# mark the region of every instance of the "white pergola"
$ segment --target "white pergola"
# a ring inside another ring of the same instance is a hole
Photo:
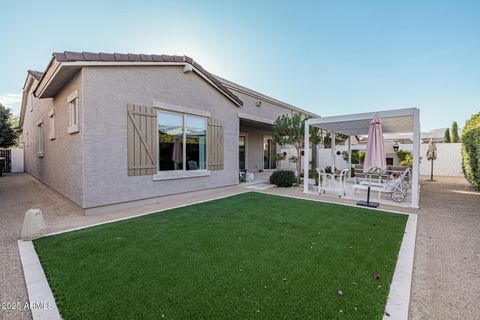
[[[313,118],[306,121],[305,126],[304,170],[304,177],[308,177],[310,145],[309,132],[311,126],[332,132],[332,168],[334,167],[335,151],[335,139],[333,139],[335,133],[341,133],[349,136],[364,135],[368,135],[370,122],[376,114],[381,118],[383,134],[413,133],[413,147],[412,154],[413,158],[412,177],[412,188],[411,207],[415,208],[419,208],[419,168],[420,146],[420,110],[416,108],[402,109],[383,111],[317,118]],[[304,191],[306,194],[309,190],[309,183],[308,179],[304,179]],[[349,137],[348,144],[349,155],[351,150]]]

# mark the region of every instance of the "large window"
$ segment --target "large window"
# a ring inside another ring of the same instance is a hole
[[[158,171],[181,170],[206,170],[206,133],[207,123],[206,118],[197,116],[167,112],[157,112],[159,146],[158,163]]]

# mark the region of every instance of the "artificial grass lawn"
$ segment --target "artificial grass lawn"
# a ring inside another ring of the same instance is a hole
[[[305,319],[382,319],[387,297],[405,227],[407,216],[358,208],[254,193],[240,195],[68,233],[37,239],[34,244],[63,317],[67,319]],[[344,296],[337,296],[336,290],[343,290]],[[375,273],[380,274],[380,281],[373,278]]]

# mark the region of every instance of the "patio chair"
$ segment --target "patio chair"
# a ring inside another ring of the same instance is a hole
[[[371,191],[378,192],[378,199],[380,199],[382,194],[386,193],[391,195],[392,200],[396,202],[401,202],[405,199],[408,189],[408,184],[406,181],[406,177],[410,172],[410,168],[408,168],[397,178],[391,179],[385,182],[379,182],[363,181],[358,184],[353,185],[354,193],[358,190],[368,190],[369,186]]]
[[[191,160],[187,162],[190,170],[198,170],[199,168],[196,161],[192,160]]]
[[[247,182],[247,170],[245,169],[240,169],[239,172],[239,181],[240,183],[245,182]]]
[[[345,189],[347,181],[349,169],[345,169],[341,170],[339,175],[333,174],[327,174],[323,168],[316,168],[317,172],[319,176],[318,194],[324,193],[324,194],[328,191],[334,191],[341,197],[346,195]],[[338,181],[337,182],[336,177],[339,177]],[[332,187],[328,187],[329,184]]]

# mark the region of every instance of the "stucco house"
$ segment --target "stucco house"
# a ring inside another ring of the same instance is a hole
[[[146,204],[161,201],[161,196],[239,184],[239,168],[253,172],[275,169],[275,163],[269,158],[279,150],[271,138],[272,124],[279,115],[295,111],[314,116],[313,114],[213,75],[187,56],[63,52],[54,54],[44,73],[29,70],[24,86],[20,122],[25,153],[25,170],[81,207],[89,214],[126,206]]]

